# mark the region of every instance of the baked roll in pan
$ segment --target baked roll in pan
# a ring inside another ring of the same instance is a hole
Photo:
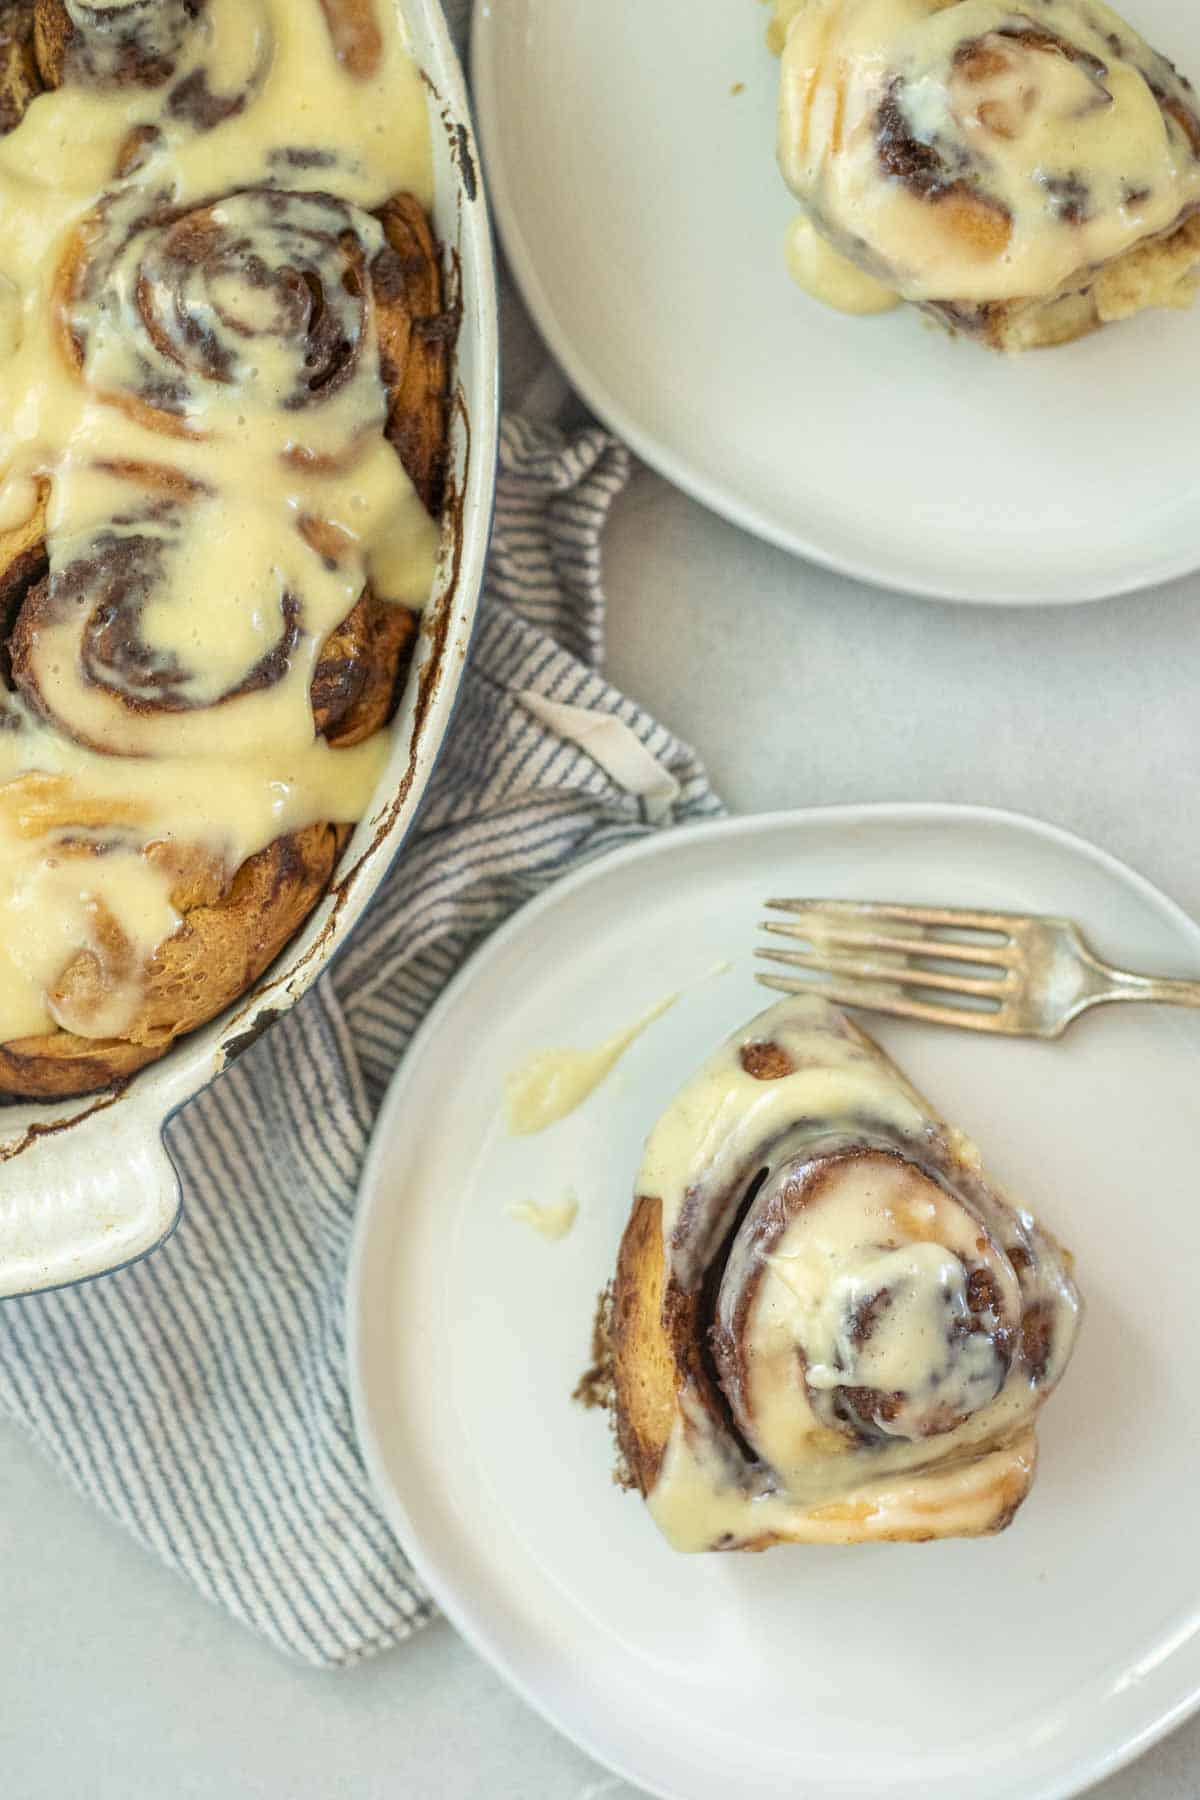
[[[11,228],[0,274],[0,429],[9,434],[0,544],[0,1097],[48,1098],[91,1091],[134,1072],[251,987],[324,894],[382,760],[375,739],[394,711],[415,650],[442,502],[448,362],[455,320],[444,308],[440,254],[420,199],[403,190],[365,208],[354,196],[380,189],[353,134],[373,152],[379,83],[392,110],[426,105],[415,76],[407,102],[397,83],[403,51],[377,0],[294,0],[287,25],[321,108],[273,109],[280,0],[33,1],[6,7],[0,25],[0,212]],[[89,207],[26,180],[21,148],[37,144],[38,106],[78,105],[92,135],[64,179],[95,195]]]

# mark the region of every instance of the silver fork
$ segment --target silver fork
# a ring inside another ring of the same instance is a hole
[[[845,1005],[983,1032],[1056,1039],[1085,1010],[1104,1003],[1138,1001],[1200,1007],[1200,981],[1146,977],[1110,967],[1093,954],[1073,921],[1060,917],[837,900],[776,899],[765,904],[792,917],[787,921],[763,921],[765,931],[804,941],[807,949],[758,949],[759,957],[826,976],[823,982],[761,972],[756,979],[766,987],[789,993],[814,993]]]

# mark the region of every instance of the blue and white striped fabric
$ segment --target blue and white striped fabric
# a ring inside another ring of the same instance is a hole
[[[343,1292],[358,1175],[380,1094],[418,1023],[461,960],[505,915],[582,860],[664,824],[720,810],[695,756],[597,673],[604,626],[598,543],[609,505],[627,477],[627,453],[597,428],[567,439],[552,429],[511,418],[503,428],[497,529],[478,637],[456,722],[416,835],[333,974],[174,1123],[168,1139],[185,1187],[185,1219],[166,1247],[140,1265],[80,1289],[7,1303],[0,1313],[0,1410],[27,1427],[74,1485],[212,1599],[286,1651],[319,1666],[346,1665],[403,1639],[430,1616],[430,1603],[373,1502],[354,1439],[346,1385]],[[602,765],[546,720],[574,721],[609,714],[628,727]]]

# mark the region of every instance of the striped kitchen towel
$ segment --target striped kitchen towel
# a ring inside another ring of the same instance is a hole
[[[470,950],[523,901],[587,858],[673,822],[721,810],[693,753],[599,674],[604,619],[599,557],[600,528],[628,472],[627,452],[596,427],[571,436],[513,417],[503,427],[496,531],[478,634],[459,710],[415,836],[330,977],[172,1124],[168,1141],[184,1184],[185,1216],[173,1239],[143,1263],[81,1288],[7,1303],[0,1310],[0,1410],[26,1427],[73,1484],[207,1595],[287,1652],[319,1666],[344,1666],[403,1639],[430,1616],[431,1604],[374,1503],[354,1438],[347,1389],[342,1303],[358,1176],[380,1095],[421,1017]]]

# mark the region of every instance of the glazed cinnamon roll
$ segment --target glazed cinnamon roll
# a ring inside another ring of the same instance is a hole
[[[818,997],[777,1004],[729,1040],[679,1094],[650,1136],[610,1298],[608,1324],[617,1433],[627,1481],[640,1489],[660,1530],[681,1551],[762,1549],[779,1542],[838,1544],[980,1535],[1007,1527],[1034,1480],[1037,1412],[1064,1373],[1081,1311],[1068,1256],[1029,1213],[1008,1203],[986,1178],[974,1148],[935,1115],[869,1038]]]
[[[876,311],[903,299],[960,333],[1005,350],[1059,344],[1147,307],[1189,305],[1200,273],[1200,105],[1191,83],[1101,0],[806,0],[780,0],[781,90],[778,158],[785,178],[804,208],[789,247],[794,274],[818,297],[851,311]]]
[[[34,37],[39,72],[48,87],[57,87],[66,81],[107,88],[127,84],[150,88],[163,85],[175,74],[180,56],[204,9],[205,0],[34,0]]]
[[[44,0],[14,10],[13,44],[35,76],[0,156],[0,468],[0,1097],[81,1094],[134,1071],[246,991],[326,892],[353,822],[364,813],[388,753],[384,736],[413,657],[438,548],[453,317],[443,305],[440,257],[426,213],[430,167],[424,97],[393,7],[362,0]],[[86,121],[77,171],[53,165],[74,117]],[[215,104],[231,71],[256,70],[224,111]]]
[[[0,130],[13,130],[37,95],[66,86],[101,94],[145,94],[148,104],[146,119],[128,134],[117,162],[127,162],[162,134],[157,118],[207,131],[243,109],[268,70],[269,38],[260,0],[239,0],[243,10],[240,41],[234,45],[217,14],[230,0],[6,0],[0,11]],[[332,0],[338,14],[363,9],[347,0]]]

